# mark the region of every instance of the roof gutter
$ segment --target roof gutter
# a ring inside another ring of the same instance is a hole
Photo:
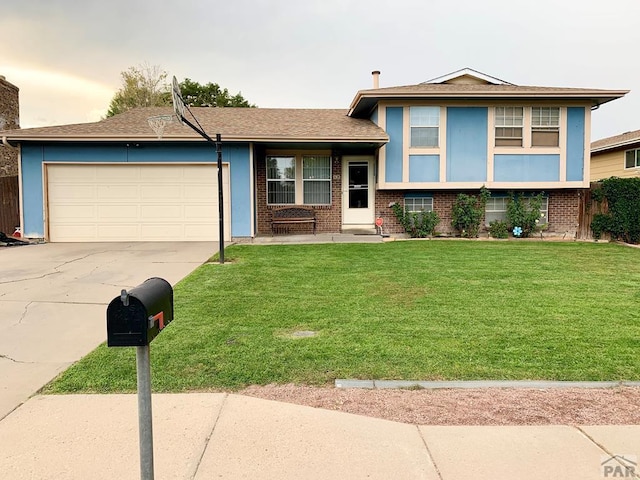
[[[607,151],[612,150],[620,149],[631,145],[636,144],[640,141],[640,137],[632,139],[618,142],[611,144],[598,147],[591,149],[591,153],[598,153]]]
[[[153,142],[200,142],[204,140],[200,137],[192,136],[187,137],[166,135],[160,140],[154,135],[148,136],[35,136],[14,137],[13,141],[56,142]],[[335,137],[331,136],[309,137],[275,136],[235,136],[223,137],[225,143],[268,142],[313,143],[319,142],[330,143],[387,143],[389,140],[387,134],[379,137]],[[7,137],[3,137],[3,143],[9,146],[14,147],[9,143],[4,143]]]
[[[561,91],[555,92],[542,92],[523,89],[519,91],[506,91],[486,92],[460,91],[456,92],[444,91],[406,92],[407,91],[391,92],[368,90],[359,90],[351,103],[348,112],[348,116],[352,116],[358,109],[359,104],[365,100],[396,100],[435,99],[440,101],[453,100],[471,100],[476,101],[485,99],[490,100],[557,100],[590,101],[592,109],[597,109],[601,105],[622,97],[627,94],[629,90],[594,91],[566,92]]]

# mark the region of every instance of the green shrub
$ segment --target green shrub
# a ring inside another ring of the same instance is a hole
[[[595,240],[599,240],[604,233],[609,233],[612,229],[612,216],[607,214],[598,213],[594,215],[591,225],[592,232]]]
[[[635,244],[640,243],[640,178],[624,178],[612,177],[603,181],[601,189],[593,190],[592,197],[595,201],[607,200],[608,206],[608,212],[594,215],[591,228],[596,239],[600,238],[603,233],[609,233],[613,239]]]
[[[510,193],[510,198],[507,204],[507,217],[508,229],[512,231],[515,227],[519,227],[522,231],[520,237],[526,238],[532,236],[538,229],[541,221],[543,217],[540,211],[544,195],[541,193],[532,197],[525,197],[523,193]]]
[[[458,194],[452,208],[452,220],[451,224],[459,233],[462,237],[473,238],[478,237],[480,226],[485,212],[485,208],[487,201],[490,196],[490,191],[483,186],[480,191],[479,195]]]
[[[489,233],[491,237],[499,239],[504,239],[508,238],[509,234],[507,223],[499,220],[495,220],[490,222],[489,227]]]
[[[411,212],[398,203],[397,202],[392,205],[392,208],[394,214],[401,224],[407,234],[408,234],[413,238],[426,238],[434,235],[435,229],[440,221],[440,219],[436,212],[430,211]]]

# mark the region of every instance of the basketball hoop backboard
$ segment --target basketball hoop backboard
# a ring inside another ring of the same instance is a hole
[[[185,111],[185,105],[181,93],[179,84],[175,76],[173,76],[172,85],[172,99],[174,111],[177,118],[181,125],[185,125],[183,120]]]

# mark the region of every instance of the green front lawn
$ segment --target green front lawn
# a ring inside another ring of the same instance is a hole
[[[175,320],[151,345],[153,385],[155,391],[177,391],[238,388],[251,384],[286,383],[325,384],[337,378],[430,380],[446,379],[640,380],[640,250],[615,245],[518,241],[492,242],[460,241],[409,241],[378,244],[348,244],[265,246],[239,245],[226,249],[226,258],[234,263],[204,265],[175,287]],[[134,348],[108,348],[103,344],[46,388],[47,392],[101,392],[134,391],[136,385]],[[315,331],[316,337],[296,337],[294,332]]]

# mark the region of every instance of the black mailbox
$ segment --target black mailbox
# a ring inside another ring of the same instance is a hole
[[[164,279],[155,277],[147,280],[129,291],[123,290],[120,296],[113,299],[107,309],[107,343],[108,347],[144,346],[149,344],[159,333],[168,324],[173,320],[173,290],[170,284]]]

